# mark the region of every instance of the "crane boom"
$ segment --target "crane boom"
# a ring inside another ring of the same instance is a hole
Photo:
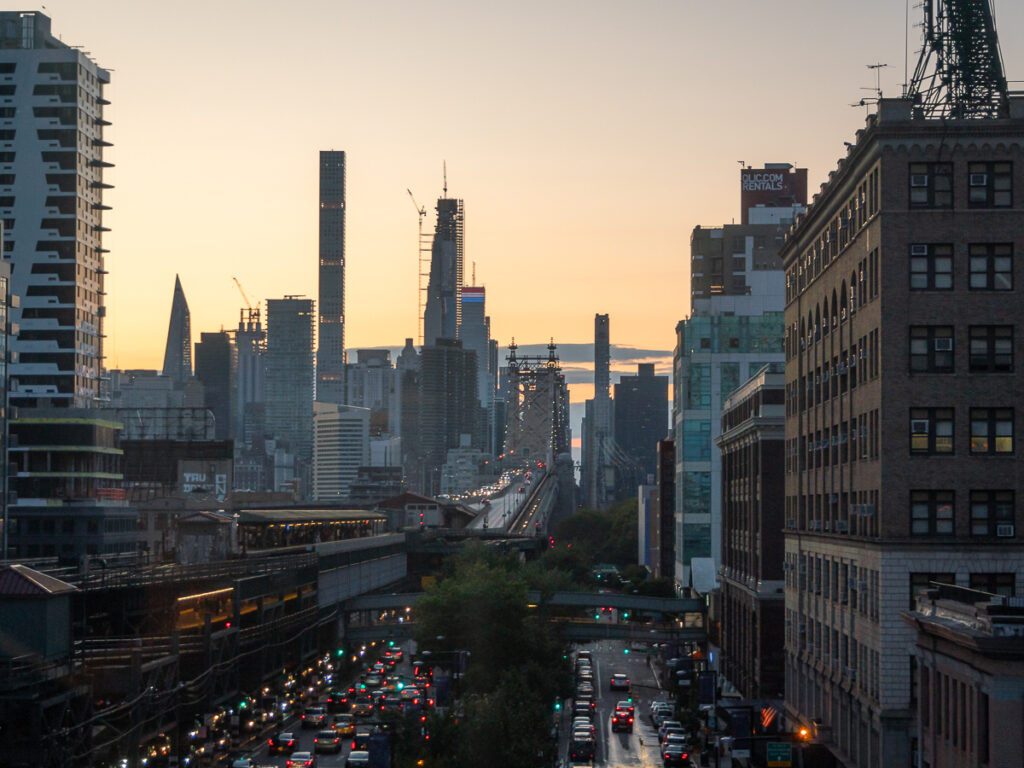
[[[235,283],[245,302],[247,308],[251,310],[252,308],[251,304],[240,282],[237,278],[233,276],[232,279]]]

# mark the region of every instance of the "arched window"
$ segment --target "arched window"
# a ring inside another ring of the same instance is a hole
[[[857,311],[858,303],[857,283],[856,272],[852,272],[851,274],[849,290],[849,302],[851,315]]]
[[[830,327],[833,331],[838,324],[838,305],[836,292],[833,288],[831,304],[831,314],[830,312],[831,320]]]
[[[841,283],[840,299],[842,302],[840,309],[840,322],[845,322],[847,315],[847,286],[845,278]]]

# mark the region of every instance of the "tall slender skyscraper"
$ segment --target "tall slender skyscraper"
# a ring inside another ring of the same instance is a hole
[[[112,164],[104,160],[105,139],[104,86],[110,82],[110,73],[96,65],[79,47],[72,48],[50,33],[50,18],[38,12],[0,12],[0,80],[4,88],[0,119],[4,150],[0,155],[0,216],[7,220],[8,237],[3,248],[13,268],[11,292],[21,298],[20,308],[12,308],[12,321],[18,330],[13,342],[15,361],[11,364],[10,399],[14,406],[92,407],[99,398],[103,355],[104,282],[103,212],[110,207],[104,204],[104,169]]]
[[[344,331],[345,313],[344,290],[345,266],[345,182],[346,160],[344,151],[320,151],[319,263],[319,309],[317,361],[317,401],[338,404],[345,404],[345,346]]]
[[[190,321],[190,313],[179,275],[176,276],[163,363],[163,375],[169,377],[177,384],[183,384],[193,373]]]
[[[437,223],[433,242],[430,273],[424,319],[424,345],[429,346],[436,344],[438,339],[456,339],[461,315],[460,299],[463,282],[464,254],[464,209],[462,199],[442,198],[437,201]]]
[[[610,323],[608,314],[595,314],[594,367],[594,396],[584,436],[586,444],[584,462],[586,466],[584,494],[588,508],[602,509],[609,503],[614,483],[614,475],[610,464],[608,447],[612,437],[612,404],[610,398]]]

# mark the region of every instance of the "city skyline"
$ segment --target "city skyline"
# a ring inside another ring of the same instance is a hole
[[[251,3],[242,19],[225,9],[201,7],[190,3],[165,9],[115,2],[74,3],[58,0],[46,6],[55,33],[111,70],[109,200],[107,367],[159,368],[167,314],[166,287],[178,272],[189,291],[195,333],[234,327],[242,300],[231,278],[236,275],[253,302],[288,294],[317,295],[316,156],[321,149],[345,150],[349,159],[347,347],[393,346],[416,333],[416,218],[405,189],[425,205],[440,193],[445,160],[451,194],[467,201],[466,249],[488,294],[494,337],[505,348],[513,336],[524,343],[587,341],[594,311],[613,314],[619,343],[664,350],[672,346],[674,324],[689,313],[688,234],[695,224],[717,225],[738,218],[737,163],[789,162],[808,168],[812,195],[863,123],[863,109],[848,106],[871,93],[870,63],[889,62],[879,73],[885,95],[898,95],[903,77],[904,9],[875,0],[842,17],[843,35],[834,35],[838,11],[805,1],[789,3],[785,11],[742,2],[708,9],[650,4],[640,13],[605,3],[528,4],[500,10],[456,2],[426,9],[402,2],[362,9],[312,2],[302,5],[311,21],[300,35],[284,35],[275,4]],[[1024,25],[1024,9],[1002,4],[997,19],[1009,79],[1024,71],[1024,47],[1015,44]],[[425,99],[433,72],[454,71],[453,99]],[[170,214],[185,221],[186,238],[151,238]],[[458,49],[435,46],[440,32],[454,23],[460,30]],[[255,69],[246,63],[260,46],[272,46],[269,68]],[[913,67],[919,30],[910,26],[909,61]],[[546,215],[518,216],[513,208],[524,203]],[[275,106],[266,113],[254,107],[269,93]],[[338,72],[355,74],[324,91]],[[791,43],[796,19],[805,35]],[[617,267],[625,253],[634,271]],[[295,116],[265,120],[260,114]]]

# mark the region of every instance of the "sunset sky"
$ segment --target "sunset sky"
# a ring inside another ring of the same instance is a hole
[[[161,366],[175,273],[180,274],[191,310],[193,335],[235,326],[242,303],[233,275],[253,301],[295,293],[316,297],[318,150],[347,151],[347,347],[396,346],[417,333],[417,217],[406,188],[432,213],[447,161],[449,194],[465,199],[467,279],[474,261],[498,343],[592,342],[594,312],[610,312],[612,343],[649,350],[671,350],[676,322],[688,314],[689,233],[696,224],[718,225],[739,217],[739,163],[788,162],[809,168],[810,192],[815,191],[864,120],[865,108],[850,105],[871,94],[871,63],[888,63],[880,82],[885,95],[898,95],[904,79],[905,3],[898,0],[787,0],[647,1],[471,0],[423,2],[320,0],[282,2],[49,0],[43,9],[66,44],[80,45],[113,74],[109,89],[109,192],[107,365],[120,368]],[[1024,78],[1024,3],[999,0],[996,17],[1008,79]],[[920,31],[910,27],[910,67],[913,71]]]

